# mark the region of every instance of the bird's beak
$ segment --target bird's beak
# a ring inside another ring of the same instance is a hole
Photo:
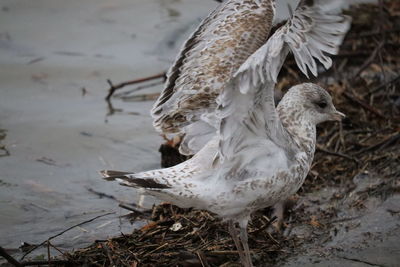
[[[337,121],[341,121],[342,119],[346,117],[347,116],[343,113],[336,110],[332,113],[331,114],[331,119]]]

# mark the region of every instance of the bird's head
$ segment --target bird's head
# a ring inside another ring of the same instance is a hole
[[[290,109],[294,108],[301,113],[302,118],[307,120],[316,125],[317,124],[325,121],[334,120],[339,121],[346,116],[342,113],[336,110],[335,106],[333,105],[332,98],[326,90],[319,86],[315,84],[311,83],[304,83],[292,87],[285,95],[281,101],[283,105]]]

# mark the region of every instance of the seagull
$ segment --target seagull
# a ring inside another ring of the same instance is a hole
[[[193,207],[210,211],[229,223],[229,231],[239,252],[239,255],[244,266],[252,266],[247,235],[247,225],[251,215],[254,211],[268,207],[286,199],[295,193],[303,183],[313,160],[316,138],[316,124],[329,120],[339,120],[345,115],[336,110],[327,91],[315,84],[305,83],[293,87],[288,91],[274,112],[272,91],[262,97],[263,101],[256,102],[253,110],[250,105],[246,111],[247,117],[238,122],[235,117],[243,110],[234,110],[222,120],[220,136],[214,138],[202,149],[190,159],[173,167],[136,173],[105,170],[100,173],[107,180],[116,180],[126,186],[145,189],[146,193],[184,208]],[[239,96],[233,102],[246,100]],[[267,109],[270,114],[267,118],[263,116]]]
[[[107,170],[100,172],[106,180],[116,180],[127,186],[144,189],[146,193],[184,208],[191,207],[211,211],[228,223],[229,231],[236,246],[243,266],[252,266],[247,234],[247,225],[251,215],[256,210],[271,206],[278,202],[286,199],[297,191],[303,183],[312,163],[315,150],[317,124],[325,121],[342,119],[344,114],[337,111],[328,92],[317,84],[305,83],[294,86],[287,92],[276,107],[274,99],[274,90],[278,74],[287,55],[291,51],[300,70],[306,75],[310,72],[314,75],[318,75],[316,59],[327,68],[333,63],[327,54],[336,54],[350,23],[350,19],[346,16],[330,14],[318,4],[308,6],[304,4],[297,8],[290,19],[271,36],[268,41],[249,57],[245,61],[224,86],[216,101],[217,105],[214,113],[217,120],[217,133],[192,158],[173,167],[134,173]]]

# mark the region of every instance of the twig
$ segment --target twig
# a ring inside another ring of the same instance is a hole
[[[142,214],[140,215],[144,215],[146,214],[151,215],[151,210],[149,210],[141,209],[132,205],[121,202],[119,203],[119,207],[126,209],[135,213]]]
[[[107,246],[103,244],[100,244],[103,250],[104,251],[105,251],[108,258],[110,262],[110,266],[115,266],[115,264],[113,260],[109,250]]]
[[[110,116],[117,112],[123,112],[123,109],[114,108],[114,107],[110,99],[106,100],[108,111],[106,115],[106,116]]]
[[[389,81],[386,82],[378,86],[367,93],[369,95],[375,93],[375,92],[380,90],[392,84],[397,84],[395,83],[400,82],[400,75],[398,75],[398,76]]]
[[[276,244],[279,246],[281,246],[279,242],[270,234],[272,233],[267,232],[266,233],[270,239],[271,240]]]
[[[200,262],[202,266],[203,267],[209,267],[209,265],[206,257],[203,252],[199,251],[197,252],[196,253],[197,257],[198,257]]]
[[[317,151],[325,153],[331,155],[335,156],[340,157],[351,160],[357,163],[359,163],[360,162],[356,159],[352,157],[342,153],[338,152],[330,151],[325,149],[320,146],[317,146]]]
[[[107,216],[113,214],[115,214],[115,212],[111,212],[107,213],[104,213],[106,214],[99,215],[91,219],[87,220],[75,225],[70,227],[55,235],[51,236],[48,240],[54,239],[55,238],[63,234],[72,229],[80,226],[93,221],[99,218]]]
[[[0,246],[0,255],[5,258],[8,262],[14,266],[21,267],[19,266],[24,266],[20,263],[14,258],[9,254],[7,253],[5,249]]]
[[[353,258],[346,257],[344,256],[340,256],[340,258],[347,260],[356,262],[366,264],[364,265],[374,266],[383,267],[383,265],[375,264],[364,260]]]
[[[400,28],[393,28],[395,29],[391,29],[380,31],[380,30],[368,32],[361,33],[357,34],[353,34],[346,37],[346,39],[357,39],[365,37],[372,37],[377,35],[381,35],[383,33],[395,33],[400,32]]]
[[[107,83],[110,85],[109,92],[105,99],[105,100],[109,101],[112,96],[116,90],[120,89],[128,85],[131,85],[148,81],[152,80],[157,79],[163,78],[165,81],[166,73],[167,72],[164,72],[162,73],[147,77],[133,80],[124,82],[114,85],[110,79],[107,79]]]
[[[268,220],[266,224],[265,224],[261,227],[255,230],[249,232],[249,234],[254,234],[262,231],[268,227],[278,219],[278,217],[277,216],[273,216],[272,218]]]
[[[400,133],[397,133],[393,135],[374,145],[361,150],[355,153],[354,155],[358,155],[369,151],[375,150],[379,148],[384,148],[393,143],[397,142],[400,138]]]
[[[353,79],[360,75],[362,71],[364,71],[373,61],[376,57],[379,51],[383,46],[384,45],[384,41],[381,41],[371,54],[359,69],[353,77]]]
[[[347,92],[344,92],[345,97],[346,97],[352,101],[358,104],[365,109],[375,114],[381,118],[387,120],[386,116],[385,116],[379,111],[377,109],[366,103],[357,97]]]
[[[50,246],[59,252],[60,252],[60,255],[61,253],[64,257],[68,257],[69,256],[68,253],[62,251],[54,245],[49,241],[49,246]]]
[[[325,222],[328,223],[337,223],[349,221],[358,219],[364,216],[360,215],[359,216],[349,217],[343,218],[333,219],[335,220],[330,219],[327,221]]]
[[[39,247],[43,245],[47,242],[65,233],[70,230],[80,226],[87,223],[91,222],[97,219],[108,215],[115,214],[115,212],[111,212],[104,214],[100,215],[88,220],[82,222],[78,224],[72,226],[55,235],[52,236],[46,240],[41,243],[37,245],[36,245],[28,251],[22,256],[21,260],[25,258],[26,256]]]
[[[240,252],[236,250],[230,250],[220,251],[214,250],[216,251],[209,251],[205,253],[208,255],[236,255]],[[250,252],[252,252],[251,250]]]
[[[167,242],[165,243],[151,251],[143,255],[143,257],[147,257],[147,256],[152,254],[157,251],[171,244]]]
[[[106,198],[114,200],[118,202],[121,202],[113,196],[102,192],[100,192],[88,187],[86,187],[87,191],[96,195],[100,198]]]
[[[41,261],[26,261],[22,262],[20,266],[33,266],[48,265],[52,264],[53,265],[66,265],[71,264],[71,261],[67,260],[51,260],[50,262],[45,260]]]
[[[164,83],[164,81],[157,81],[159,82],[149,83],[147,84],[142,86],[138,86],[135,88],[126,92],[122,92],[117,94],[114,94],[114,97],[119,98],[124,100],[124,98],[128,98],[132,96],[132,94],[136,92],[147,88],[156,86]]]
[[[50,262],[51,258],[50,253],[50,242],[51,241],[47,240],[47,252],[48,260],[48,264],[50,267]]]

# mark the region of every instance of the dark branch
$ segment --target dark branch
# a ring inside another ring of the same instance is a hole
[[[87,223],[91,222],[101,217],[102,217],[116,213],[114,212],[108,212],[110,213],[103,214],[90,219],[82,222],[78,224],[72,226],[64,230],[57,234],[52,236],[38,245],[35,246],[27,252],[22,256],[21,260],[23,259],[29,254],[36,249],[40,247],[45,244],[52,239],[53,239],[61,235],[70,230],[80,226]]]
[[[20,267],[18,266],[24,266],[21,264],[14,258],[9,254],[8,254],[4,248],[0,247],[0,255],[5,258],[8,262],[14,266]]]
[[[164,72],[162,73],[147,77],[133,80],[124,82],[114,85],[110,79],[107,79],[108,84],[110,85],[109,92],[105,99],[106,99],[108,102],[116,90],[120,89],[128,85],[131,85],[140,83],[161,78],[165,80],[166,78],[166,72]]]

